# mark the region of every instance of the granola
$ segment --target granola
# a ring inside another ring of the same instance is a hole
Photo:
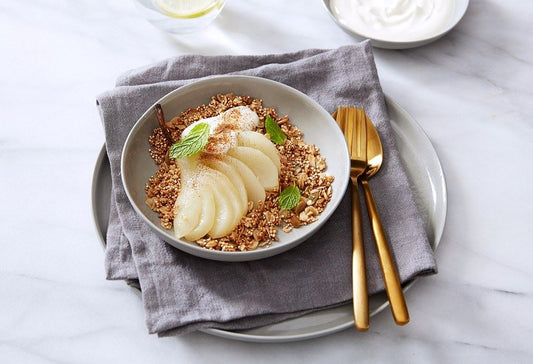
[[[173,140],[179,140],[184,129],[200,119],[216,116],[229,109],[238,106],[247,106],[259,115],[259,125],[255,130],[266,135],[264,126],[265,118],[269,115],[280,127],[287,137],[283,145],[276,145],[280,156],[281,168],[279,179],[280,191],[266,192],[266,200],[254,205],[249,203],[247,213],[236,227],[229,235],[216,239],[205,236],[195,242],[203,248],[222,251],[247,251],[269,245],[278,240],[278,231],[289,232],[295,228],[315,222],[332,197],[332,185],[334,177],[326,174],[326,162],[317,146],[304,142],[302,130],[291,124],[288,116],[279,116],[274,108],[263,106],[262,100],[243,95],[239,96],[231,93],[214,95],[208,104],[186,110],[165,124]],[[150,178],[145,188],[146,194],[146,204],[159,215],[163,229],[173,229],[173,207],[180,190],[180,173],[174,159],[167,158],[171,144],[161,128],[156,128],[149,139],[151,157],[158,166],[156,174]],[[277,200],[279,192],[291,184],[296,184],[300,190],[301,198],[297,206],[291,210],[281,210]]]

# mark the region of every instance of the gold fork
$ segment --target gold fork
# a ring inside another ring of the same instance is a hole
[[[365,259],[362,223],[362,213],[359,192],[359,187],[358,182],[366,168],[367,164],[366,155],[366,140],[367,136],[364,112],[353,107],[339,107],[334,116],[344,133],[346,139],[350,154],[351,163],[350,176],[352,183],[352,223],[353,241],[352,264],[353,301],[354,317],[354,322],[358,331],[367,331],[369,327],[368,293],[367,289]]]

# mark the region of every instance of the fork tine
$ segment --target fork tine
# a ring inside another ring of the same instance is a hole
[[[353,136],[355,132],[354,127],[355,125],[354,120],[351,116],[352,112],[351,108],[345,108],[344,111],[345,134],[345,136],[347,143],[349,147],[350,154],[352,155],[355,147],[355,145],[354,141],[352,137]]]
[[[351,158],[356,160],[360,159],[360,152],[358,140],[360,130],[359,121],[358,109],[352,108],[349,111],[349,118],[351,122],[353,125],[353,130],[350,134],[351,142],[354,145],[353,150],[351,154]]]
[[[345,111],[343,107],[339,106],[339,107],[337,111],[337,121],[346,139],[346,132],[345,127],[346,129],[345,112]],[[349,144],[348,144],[348,148],[349,148]],[[347,142],[348,143],[348,141],[346,140]]]
[[[367,160],[367,142],[368,136],[366,120],[366,115],[363,108],[360,112],[361,120],[361,132],[360,136],[361,140],[360,145],[361,145],[362,155],[365,162],[366,164]]]
[[[350,136],[351,136],[353,146],[352,158],[355,159],[360,159],[360,155],[359,138],[360,131],[359,118],[359,114],[358,109],[354,108],[350,108],[349,111],[349,118],[351,121],[353,125],[353,131]]]
[[[366,162],[366,141],[367,137],[366,132],[366,121],[363,113],[360,109],[356,109],[355,121],[355,133],[352,134],[352,142],[356,147],[356,152],[354,156],[356,160],[357,159]]]
[[[340,105],[334,112],[332,115],[332,116],[335,120],[341,129],[342,131],[340,120]]]
[[[338,119],[339,125],[342,131],[345,132],[345,128],[346,124],[345,108],[341,107],[340,106],[338,110],[339,112],[339,117]]]
[[[339,106],[336,112],[335,111],[336,116],[335,118],[337,123],[339,126],[342,132],[344,133],[344,128],[343,115],[343,111],[341,106]]]

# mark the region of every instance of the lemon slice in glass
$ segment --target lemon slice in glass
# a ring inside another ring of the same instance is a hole
[[[220,4],[221,0],[155,0],[155,3],[166,15],[177,18],[193,18],[202,16],[208,13]]]

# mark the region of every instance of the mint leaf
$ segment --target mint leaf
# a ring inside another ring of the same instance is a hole
[[[265,119],[265,127],[266,131],[270,136],[271,141],[272,141],[277,144],[282,145],[287,138],[279,126],[270,116],[271,115],[267,115]]]
[[[178,142],[173,144],[170,149],[169,156],[171,158],[177,159],[185,157],[190,156],[199,152],[204,149],[208,141],[209,137],[209,132],[210,126],[206,123],[199,123],[191,129],[191,131],[182,139]]]
[[[292,185],[285,188],[280,194],[278,198],[278,202],[280,206],[283,210],[290,210],[297,206],[300,200],[301,195],[300,191],[296,185]]]

